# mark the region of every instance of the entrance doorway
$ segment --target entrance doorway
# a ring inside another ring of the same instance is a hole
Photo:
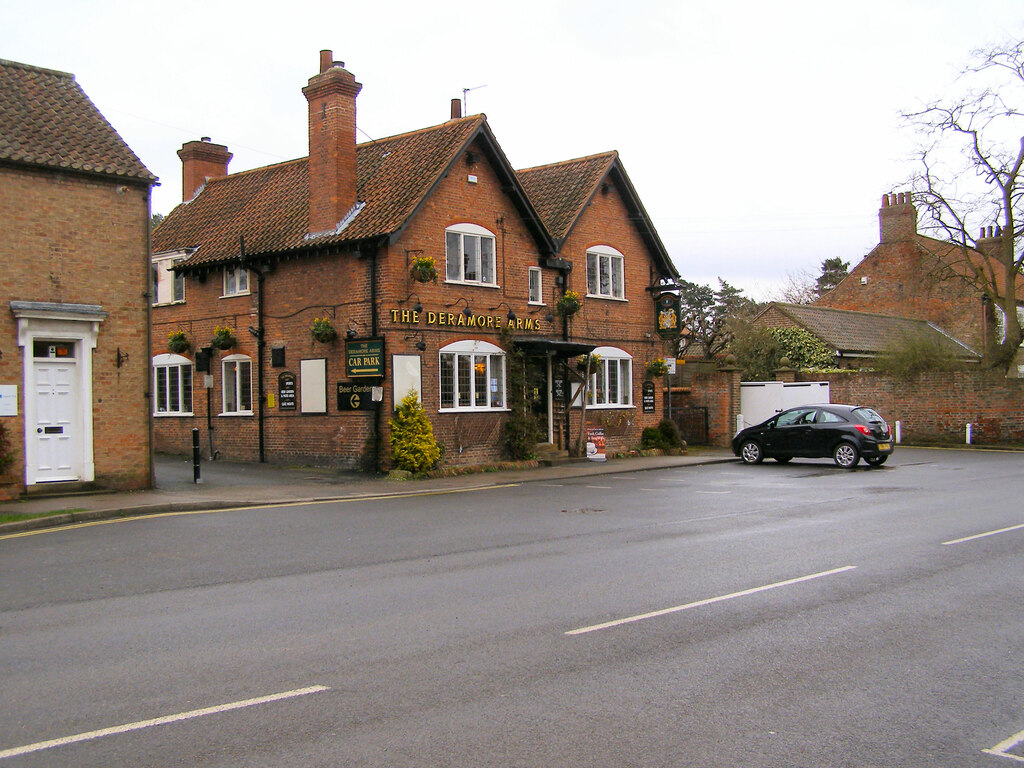
[[[75,481],[90,482],[95,481],[95,465],[93,449],[93,375],[92,362],[100,327],[107,315],[100,306],[12,300],[9,305],[17,321],[18,343],[22,350],[22,366],[25,396],[25,482],[27,486],[42,483]]]
[[[79,416],[81,395],[77,369],[76,346],[74,342],[50,340],[35,340],[33,344],[32,385],[35,418],[30,426],[35,444],[35,482],[75,481],[81,479],[83,462],[81,426]]]
[[[553,436],[552,411],[550,377],[550,357],[545,354],[541,355],[535,354],[525,357],[525,375],[526,397],[535,420],[540,438],[540,442],[553,443]]]

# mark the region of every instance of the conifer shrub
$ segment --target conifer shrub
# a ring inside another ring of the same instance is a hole
[[[417,474],[421,474],[433,468],[440,459],[440,450],[434,438],[431,424],[415,391],[410,390],[396,410],[394,417],[389,419],[392,459],[396,468]]]

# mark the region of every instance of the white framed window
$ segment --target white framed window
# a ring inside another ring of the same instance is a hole
[[[495,235],[481,226],[470,224],[458,224],[446,229],[445,235],[446,249],[446,281],[496,286],[495,247]]]
[[[224,271],[223,288],[223,296],[229,296],[249,294],[249,271],[240,267],[225,267]]]
[[[543,304],[542,270],[538,267],[529,267],[529,296],[528,303],[533,304]]]
[[[624,282],[624,257],[622,253],[609,246],[595,246],[587,249],[587,296],[607,298],[625,299]]]
[[[244,355],[236,354],[227,356],[222,359],[222,383],[223,405],[221,415],[252,415],[251,366],[251,358]]]
[[[175,273],[172,266],[188,256],[155,256],[152,261],[152,273],[151,300],[154,305],[161,304],[181,303],[185,301],[185,282],[184,275]]]
[[[192,415],[193,363],[188,358],[174,354],[160,354],[152,358],[154,380],[154,416],[173,416]]]
[[[623,350],[615,347],[598,347],[593,352],[601,359],[592,369],[588,394],[588,408],[613,408],[632,407],[632,356]]]
[[[505,352],[499,347],[486,341],[468,340],[450,344],[440,349],[440,410],[445,411],[473,411],[506,410]]]

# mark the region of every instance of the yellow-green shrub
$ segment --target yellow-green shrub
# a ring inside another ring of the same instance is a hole
[[[416,473],[423,473],[434,467],[440,458],[440,450],[434,438],[431,424],[422,405],[419,401],[415,391],[410,391],[402,400],[393,417],[389,419],[392,460],[396,468]]]

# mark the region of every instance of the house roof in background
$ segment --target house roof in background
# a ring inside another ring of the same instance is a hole
[[[830,347],[844,354],[874,356],[883,353],[894,339],[921,336],[934,339],[956,357],[967,359],[979,359],[980,355],[933,324],[926,321],[878,314],[805,305],[771,302],[754,320],[755,325],[763,326],[767,324],[763,319],[765,315],[774,309],[811,333]]]
[[[106,175],[152,184],[158,181],[106,120],[70,74],[0,59],[0,161],[57,170]]]

